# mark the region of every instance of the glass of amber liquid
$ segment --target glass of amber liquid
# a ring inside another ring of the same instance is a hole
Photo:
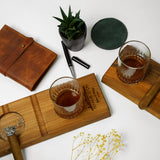
[[[142,42],[134,40],[124,43],[119,50],[118,59],[117,72],[119,79],[125,83],[130,84],[138,83],[138,82],[143,80],[147,71],[149,64],[150,59],[151,57],[151,53],[149,48]]]
[[[83,96],[81,90],[81,88],[77,80],[70,77],[61,77],[53,82],[49,90],[50,97],[54,104],[54,109],[57,114],[58,115],[63,118],[70,119],[75,117],[81,113],[84,107],[83,102]]]

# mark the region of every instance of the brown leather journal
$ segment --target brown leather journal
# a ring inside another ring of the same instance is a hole
[[[39,82],[53,62],[56,58],[57,54],[41,45],[34,41],[33,38],[27,37],[18,32],[10,27],[6,25],[4,25],[0,31],[0,72],[6,76],[7,76],[28,88],[29,90],[33,90],[37,86]]]

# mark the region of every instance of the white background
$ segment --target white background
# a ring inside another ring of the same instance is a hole
[[[5,24],[9,25],[23,34],[34,38],[34,40],[50,49],[58,54],[58,58],[47,73],[38,86],[35,91],[30,91],[14,81],[0,74],[0,105],[8,103],[27,96],[31,95],[49,88],[52,82],[63,75],[72,76],[66,62],[60,41],[61,41],[58,31],[57,26],[60,23],[51,17],[54,16],[61,17],[59,6],[61,6],[67,12],[70,4],[74,13],[81,9],[81,18],[86,22],[88,30],[85,46],[80,52],[70,52],[72,56],[77,56],[90,64],[91,68],[88,70],[78,64],[74,63],[75,70],[78,78],[91,73],[95,73],[110,109],[111,113],[111,117],[86,126],[67,133],[38,144],[34,145],[23,150],[24,158],[26,160],[69,160],[71,156],[72,143],[73,137],[83,130],[87,133],[105,133],[111,131],[112,128],[116,129],[124,135],[124,142],[126,146],[123,150],[119,152],[115,159],[120,160],[160,160],[160,120],[145,111],[141,111],[138,106],[133,103],[101,82],[101,78],[116,58],[118,53],[118,49],[112,50],[104,50],[99,48],[92,42],[90,34],[91,29],[96,22],[102,18],[113,17],[122,21],[126,26],[128,30],[128,36],[127,40],[139,40],[147,44],[151,51],[152,55],[152,59],[160,63],[160,0],[82,0],[78,1],[74,0],[0,0],[0,29]],[[0,160],[12,160],[13,158],[11,154],[0,158]]]

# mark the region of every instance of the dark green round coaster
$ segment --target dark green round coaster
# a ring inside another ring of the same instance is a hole
[[[128,34],[127,29],[124,24],[120,21],[114,18],[106,18],[97,22],[93,27],[91,31],[91,37],[93,41],[98,47],[109,50],[118,48],[119,47],[126,41],[127,37]]]

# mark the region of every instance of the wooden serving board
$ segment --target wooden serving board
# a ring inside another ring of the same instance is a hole
[[[6,113],[11,112],[16,112],[20,113],[23,117],[25,122],[25,131],[19,136],[20,144],[21,148],[24,148],[40,142],[67,132],[72,130],[102,119],[110,116],[110,112],[107,104],[105,100],[102,92],[99,86],[96,78],[94,74],[91,74],[84,77],[78,79],[81,86],[84,90],[83,92],[83,96],[85,100],[84,103],[85,107],[82,113],[76,117],[72,119],[65,119],[61,118],[55,113],[53,103],[49,96],[49,89],[30,96],[24,98],[7,104],[0,107],[0,116]],[[0,156],[6,155],[6,154],[10,153],[10,148],[8,142],[0,139]],[[89,100],[89,103],[86,99],[86,93]]]
[[[140,82],[136,84],[126,84],[124,83],[120,80],[119,79],[116,72],[117,63],[117,59],[116,59],[109,69],[106,71],[102,78],[102,82],[104,83],[124,96],[133,102],[138,105],[141,100],[146,94],[152,86],[156,81],[156,80],[160,75],[160,64],[151,59],[149,69],[143,81]],[[146,110],[155,116],[160,119],[160,91],[152,101],[148,108]]]

